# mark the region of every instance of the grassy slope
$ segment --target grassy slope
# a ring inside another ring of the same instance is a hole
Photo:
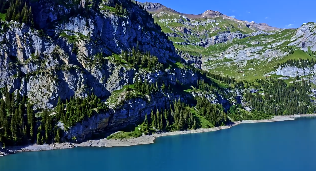
[[[252,81],[256,79],[264,78],[264,75],[270,72],[275,70],[275,66],[288,60],[293,59],[311,59],[313,58],[303,51],[297,50],[292,54],[287,56],[276,58],[271,59],[270,61],[266,60],[258,60],[256,59],[248,60],[246,65],[240,68],[235,62],[231,59],[224,58],[219,60],[212,60],[207,64],[211,66],[215,64],[216,68],[209,71],[212,72],[226,76],[226,75],[237,78],[239,80],[245,80]],[[232,43],[215,45],[205,49],[200,47],[191,47],[186,49],[190,49],[191,53],[197,53],[201,54],[205,57],[208,58],[214,55],[226,51],[230,47],[237,44],[246,46],[247,47],[264,47],[259,53],[261,53],[269,49],[278,49],[282,51],[286,51],[287,45],[289,44],[291,37],[295,34],[295,30],[285,30],[278,33],[271,35],[261,35],[249,38],[242,39],[238,40],[234,40]],[[254,41],[262,42],[256,46],[249,43]],[[272,48],[271,47],[272,44],[280,42],[282,43]],[[181,46],[179,47],[184,49],[187,47]],[[227,65],[228,62],[231,65]],[[265,43],[261,43],[265,41]]]
[[[181,37],[174,38],[170,38],[172,41],[177,42],[183,42],[186,40],[192,43],[194,43],[198,42],[203,38],[211,37],[216,35],[220,32],[227,31],[236,32],[238,31],[242,33],[251,33],[255,31],[243,25],[239,25],[237,22],[219,17],[210,20],[214,20],[215,22],[203,24],[197,26],[193,25],[189,26],[190,25],[185,25],[179,22],[176,22],[180,19],[182,19],[182,21],[186,21],[186,18],[184,18],[180,15],[167,11],[166,10],[164,15],[158,15],[160,16],[154,15],[154,17],[155,21],[160,25],[164,33],[175,33],[179,35]],[[197,37],[198,36],[188,34],[184,35],[183,32],[182,32],[177,29],[181,27],[184,27],[191,30],[193,34],[199,34],[201,35]],[[202,18],[200,19],[193,19],[192,18],[191,23],[203,23],[207,22],[208,19]],[[205,34],[200,34],[204,32],[208,34],[208,36]]]
[[[212,72],[219,74],[226,75],[237,78],[239,80],[245,80],[252,81],[256,79],[260,79],[264,78],[264,75],[270,72],[275,70],[275,65],[276,67],[280,63],[286,62],[287,60],[294,59],[310,59],[314,58],[308,55],[304,52],[300,50],[297,50],[291,55],[283,57],[283,58],[271,60],[270,62],[263,61],[261,62],[257,62],[257,63],[253,61],[247,63],[247,65],[241,69],[236,66],[237,65],[228,66],[223,63],[224,64],[218,65],[218,67]],[[254,68],[254,70],[250,70],[250,68]]]
[[[259,53],[262,53],[269,49],[278,49],[282,51],[286,51],[287,46],[290,42],[290,40],[297,30],[284,30],[272,35],[261,35],[234,41],[230,43],[226,43],[215,45],[205,48],[193,45],[179,45],[174,43],[174,46],[179,50],[195,56],[201,56],[207,59],[211,59],[209,65],[215,65],[216,67],[209,72],[220,74],[226,76],[226,75],[237,78],[239,80],[247,80],[249,81],[264,78],[264,75],[274,70],[277,65],[290,59],[308,59],[313,58],[302,51],[295,51],[295,53],[291,55],[279,58],[275,58],[270,61],[251,60],[247,61],[247,64],[241,68],[231,59],[224,58],[224,59],[216,59],[212,58],[225,51],[230,47],[237,44],[247,47],[264,47]],[[213,36],[221,32],[229,30],[232,32],[240,32],[246,34],[254,32],[255,31],[234,21],[218,17],[211,20],[217,21],[212,23],[206,23],[205,25],[195,26],[187,26],[181,23],[176,22],[173,20],[178,20],[182,18],[185,22],[186,19],[179,15],[169,12],[165,12],[168,14],[159,16],[155,15],[154,16],[155,21],[159,24],[165,33],[175,33],[180,37],[169,37],[170,40],[174,42],[181,42],[187,41],[193,43],[199,42],[203,37],[196,37],[198,36],[187,34],[185,36],[183,32],[179,31],[179,27],[184,27],[191,30],[194,35],[206,31],[209,35],[207,36]],[[196,19],[191,21],[191,23],[198,22],[202,23],[207,21],[207,19]],[[281,44],[271,48],[272,45],[281,41]],[[250,44],[255,41],[261,42],[257,45]]]

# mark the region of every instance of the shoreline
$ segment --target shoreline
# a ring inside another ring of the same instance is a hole
[[[110,139],[90,140],[80,143],[61,143],[49,144],[39,145],[35,144],[33,145],[23,146],[9,147],[5,149],[0,149],[0,157],[12,154],[23,152],[31,152],[44,151],[53,150],[68,149],[78,147],[122,147],[133,146],[138,145],[153,144],[156,138],[169,136],[200,133],[211,132],[228,129],[241,124],[263,123],[276,122],[289,121],[293,121],[300,118],[305,118],[316,117],[316,114],[304,114],[300,115],[276,116],[271,119],[259,120],[247,120],[234,122],[232,125],[229,125],[211,128],[200,128],[195,130],[179,131],[169,132],[157,133],[150,135],[144,135],[140,137],[127,139]]]

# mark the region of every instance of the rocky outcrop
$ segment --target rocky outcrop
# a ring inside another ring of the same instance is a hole
[[[268,32],[281,30],[278,28],[269,26],[268,24],[264,23],[256,23],[252,21],[253,22],[249,22],[245,21],[246,26],[252,29],[259,31],[264,31]]]
[[[188,53],[179,51],[178,53],[185,62],[185,63],[189,65],[193,65],[197,68],[201,69],[202,59],[201,61],[202,57],[201,55],[199,56],[195,56],[191,55]]]
[[[274,33],[271,33],[260,31],[249,34],[244,34],[240,32],[233,32],[227,31],[225,32],[219,33],[215,36],[213,36],[209,38],[202,39],[201,41],[196,43],[184,42],[173,42],[181,45],[194,45],[201,46],[206,48],[213,45],[224,43],[231,43],[233,40],[238,39],[243,39],[243,38],[255,36],[260,35],[270,35]],[[177,34],[173,33],[169,33],[168,36],[175,37],[179,37]],[[185,31],[187,30],[185,27],[183,33],[189,32],[191,31]]]
[[[232,42],[235,39],[242,39],[250,36],[250,35],[239,33],[240,32],[235,33],[225,32],[226,33],[221,33],[215,36],[206,39],[201,41],[202,42],[197,43],[198,46],[207,47],[211,46],[212,45],[228,42]]]
[[[203,13],[201,15],[202,18],[213,18],[218,17],[223,15],[223,14],[217,11],[209,10],[208,10]]]
[[[301,68],[294,66],[287,66],[283,67],[281,66],[274,71],[268,74],[274,74],[285,77],[289,77],[294,78],[298,76],[299,77],[311,75],[314,76],[316,72],[316,65],[312,66],[314,67]]]
[[[309,49],[312,51],[316,51],[316,24],[314,23],[306,23],[308,24],[304,24],[299,28],[297,29],[296,34],[292,39],[293,42],[288,45],[290,46],[296,46],[305,51],[308,51]]]
[[[158,9],[166,8],[165,6],[159,3],[156,3],[147,2],[143,3],[139,3],[143,6],[144,9],[150,12],[154,12],[160,10]]]
[[[144,119],[145,115],[149,115],[152,110],[159,109],[164,109],[176,100],[180,99],[184,100],[187,98],[178,94],[158,92],[149,96],[145,98],[139,98],[133,99],[126,101],[123,105],[118,108],[115,107],[104,113],[99,113],[75,125],[67,130],[64,128],[62,122],[58,125],[65,130],[65,134],[64,138],[71,141],[75,137],[78,142],[88,139],[95,135],[101,133],[103,137],[105,132],[109,134],[122,129],[128,126],[137,124]],[[154,73],[150,74],[138,73],[140,79],[143,79],[150,83],[154,83],[160,80],[164,79],[169,81],[169,83],[175,85],[177,82],[183,85],[195,85],[198,79],[198,75],[193,72],[189,70],[184,70],[176,69],[163,72]],[[214,102],[215,103],[219,102],[216,99]],[[220,101],[224,101],[221,98]]]
[[[153,95],[147,100],[139,98],[127,101],[121,108],[117,109],[113,109],[106,113],[100,113],[92,117],[77,124],[69,129],[70,130],[65,131],[64,138],[67,140],[72,140],[74,136],[77,142],[81,142],[87,139],[91,139],[91,137],[95,136],[100,133],[102,136],[106,136],[104,133],[110,134],[116,131],[122,130],[128,126],[134,126],[143,121],[144,117],[149,114],[152,110],[157,109],[162,109],[166,107],[166,105],[169,106],[171,102],[180,96],[174,96],[171,94],[164,94],[158,93]]]
[[[93,50],[81,52],[86,56],[91,56],[99,53],[103,53],[106,55],[110,55],[113,53],[121,53],[121,51],[130,50],[137,45],[140,50],[144,52],[149,52],[153,55],[158,57],[160,62],[165,63],[170,57],[174,57],[176,56],[172,42],[168,41],[167,37],[163,34],[158,26],[154,22],[150,15],[139,6],[127,0],[122,0],[116,3],[125,4],[122,8],[126,8],[127,14],[119,14],[107,9],[110,5],[115,6],[112,1],[103,1],[99,6],[99,11],[91,11],[92,15],[85,16],[79,13],[76,17],[71,17],[67,20],[59,24],[62,19],[62,15],[69,15],[68,13],[64,14],[63,10],[52,8],[59,5],[50,1],[41,0],[44,2],[40,5],[39,13],[36,18],[37,23],[46,23],[44,24],[39,24],[39,27],[45,30],[52,37],[59,37],[66,30],[67,30],[66,34],[80,33],[84,35],[85,42],[81,42],[81,46],[87,49],[93,49]],[[49,27],[53,24],[54,28]],[[37,4],[35,7],[39,8]],[[49,22],[44,22],[48,20]]]

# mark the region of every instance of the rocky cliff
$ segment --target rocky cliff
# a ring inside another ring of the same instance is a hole
[[[23,95],[27,95],[37,108],[51,108],[55,106],[58,98],[67,99],[73,96],[83,97],[92,92],[100,97],[107,97],[115,90],[119,89],[124,85],[133,82],[133,70],[129,71],[123,67],[117,66],[109,61],[98,65],[95,60],[100,53],[104,58],[113,54],[119,54],[123,51],[130,51],[134,48],[138,48],[141,52],[148,52],[153,55],[158,57],[159,62],[164,63],[177,59],[173,45],[161,31],[159,26],[155,25],[151,17],[139,6],[129,1],[121,1],[116,3],[124,4],[124,8],[127,11],[125,15],[119,15],[108,9],[112,8],[114,2],[108,1],[103,1],[99,5],[97,11],[90,9],[77,9],[84,11],[71,14],[67,6],[59,4],[59,1],[48,1],[42,0],[33,4],[35,15],[35,23],[38,23],[36,29],[32,28],[27,25],[18,23],[13,21],[1,23],[0,46],[0,61],[1,65],[0,70],[0,87],[6,87],[12,92],[18,90]],[[70,16],[66,19],[62,16]]]
[[[82,141],[93,136],[97,133],[112,132],[139,122],[155,108],[165,108],[175,101],[181,99],[185,101],[187,96],[193,97],[191,93],[184,94],[173,92],[158,92],[148,95],[144,98],[137,98],[126,100],[125,86],[134,84],[138,80],[151,84],[160,84],[164,82],[166,86],[181,86],[195,86],[201,75],[195,71],[181,67],[174,66],[176,62],[181,61],[172,43],[148,13],[135,3],[128,0],[109,0],[87,6],[85,1],[65,1],[67,2],[40,0],[30,3],[34,17],[34,25],[27,24],[15,21],[1,21],[0,26],[1,30],[0,39],[0,88],[14,94],[20,94],[28,98],[29,103],[34,104],[34,111],[50,110],[54,111],[59,99],[63,101],[73,98],[84,98],[92,94],[96,95],[108,106],[110,110],[97,112],[91,117],[69,127],[62,122],[58,122],[57,126],[65,132],[63,140],[71,140],[75,136],[77,141]],[[170,67],[160,70],[132,67],[127,63],[117,62],[119,55],[127,52],[134,53],[135,51],[157,57],[159,64]]]
[[[316,29],[316,24],[314,23],[306,23],[301,26],[301,27],[297,29],[295,36],[290,40],[294,41],[288,45],[293,45],[298,47],[305,51],[311,50],[312,51],[316,51],[316,33],[315,35]]]

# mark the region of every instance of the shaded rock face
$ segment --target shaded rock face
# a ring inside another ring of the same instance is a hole
[[[112,110],[106,113],[102,114],[102,113],[94,116],[80,123],[78,123],[67,131],[65,131],[64,138],[70,141],[74,136],[78,142],[81,142],[92,137],[97,134],[104,137],[107,134],[114,133],[112,132],[118,131],[132,125],[134,126],[143,121],[145,115],[149,115],[152,110],[158,109],[162,109],[171,104],[175,100],[181,97],[175,96],[172,94],[166,94],[158,93],[151,96],[149,100],[141,99],[135,99],[127,101],[120,109]]]
[[[94,133],[106,131],[105,130],[109,124],[110,118],[111,117],[110,113],[100,113],[98,114],[93,116],[87,120],[84,121],[80,123],[78,123],[73,127],[67,131],[65,133],[64,139],[69,140],[70,140],[75,137],[77,141],[81,142],[92,137]]]
[[[129,4],[126,8],[129,14],[125,16],[117,15],[111,12],[102,10],[98,11],[90,10],[89,14],[84,17],[78,14],[65,19],[60,17],[69,16],[70,10],[69,9],[52,1],[41,0],[32,5],[37,12],[35,16],[36,23],[39,23],[37,27],[42,28],[44,32],[29,27],[25,25],[14,22],[1,23],[0,46],[0,88],[7,87],[11,92],[18,91],[23,95],[27,95],[31,102],[35,104],[35,108],[52,108],[57,104],[58,98],[67,99],[73,96],[84,97],[89,94],[93,93],[100,97],[107,97],[115,90],[121,89],[124,85],[132,83],[135,73],[134,69],[127,69],[121,66],[117,66],[108,60],[99,61],[96,56],[100,53],[104,57],[123,51],[130,51],[134,48],[138,47],[142,52],[148,52],[157,57],[160,62],[165,63],[172,58],[178,58],[173,45],[154,23],[153,19],[142,9],[137,5],[129,1],[121,1]],[[111,0],[100,4],[100,9],[104,6],[113,3]]]
[[[174,101],[180,99],[184,101],[185,97],[178,95],[170,93],[165,93],[159,92],[146,97],[147,99],[138,98],[126,101],[123,106],[122,106],[117,109],[112,109],[105,113],[100,113],[77,124],[70,128],[69,130],[65,131],[64,138],[71,141],[73,137],[76,137],[76,140],[80,142],[90,138],[96,134],[100,134],[105,137],[106,133],[111,133],[122,129],[130,125],[134,126],[138,123],[144,119],[145,115],[149,115],[152,110],[168,108]],[[143,79],[150,83],[155,83],[162,79],[170,80],[170,84],[175,85],[177,82],[184,85],[195,85],[198,79],[198,75],[188,70],[184,70],[176,69],[163,72],[158,72],[149,74],[139,73],[140,79]],[[221,97],[219,101],[215,99],[214,103],[223,102],[227,103],[227,99],[221,99]],[[61,123],[59,126],[62,128]]]
[[[202,56],[194,56],[189,54],[185,52],[178,52],[179,56],[181,56],[181,57],[185,62],[186,64],[190,65],[192,64],[197,68],[201,69],[202,62],[201,58],[202,60]]]
[[[121,51],[131,50],[137,43],[139,49],[144,52],[149,52],[153,55],[158,57],[160,62],[165,63],[171,56],[176,57],[175,51],[173,45],[161,31],[159,26],[155,25],[154,21],[148,13],[139,6],[127,0],[121,0],[118,2],[125,5],[124,7],[127,11],[127,15],[123,16],[104,10],[105,6],[111,5],[114,6],[113,2],[109,1],[104,1],[99,5],[100,11],[95,11],[91,10],[85,13],[76,15],[70,15],[66,7],[60,8],[59,5],[53,2],[44,0],[43,3],[36,4],[35,8],[39,11],[36,20],[40,28],[45,30],[52,37],[59,37],[62,32],[66,31],[73,33],[80,33],[86,36],[86,41],[82,46],[87,49],[91,49],[90,51],[86,50],[84,53],[87,57],[99,53],[103,53],[106,55],[110,55],[113,53],[121,53]],[[63,16],[72,16],[67,20],[63,19]],[[52,23],[54,27],[50,27]],[[60,21],[63,21],[60,25]]]
[[[135,126],[144,120],[145,115],[149,115],[152,110],[163,109],[167,108],[176,100],[180,100],[182,101],[188,98],[192,98],[196,96],[202,96],[208,99],[212,103],[217,103],[223,105],[224,109],[228,111],[231,106],[231,101],[218,94],[207,95],[205,94],[194,94],[185,96],[169,93],[159,92],[146,97],[148,99],[138,98],[126,101],[123,106],[117,109],[111,109],[110,111],[103,113],[102,112],[87,119],[73,126],[69,130],[65,130],[63,139],[70,141],[75,138],[76,142],[81,142],[94,137],[95,136],[104,137],[112,133],[123,129],[129,126]],[[189,72],[182,71],[178,71],[168,76],[174,75],[174,78],[181,78],[176,74],[181,72],[182,81],[187,77],[186,82],[181,82],[182,84],[186,83],[195,84],[192,82],[197,81],[197,76]],[[237,94],[236,98],[241,98],[241,96]],[[237,104],[241,102],[241,100],[236,100]],[[58,125],[62,128],[62,124]],[[155,79],[158,79],[157,74]]]
[[[293,42],[288,45],[292,46],[294,46],[293,45],[298,47],[305,51],[308,51],[309,49],[312,51],[316,51],[316,24],[314,23],[308,23],[303,25],[297,30],[297,31],[295,36],[291,39],[295,42]]]

